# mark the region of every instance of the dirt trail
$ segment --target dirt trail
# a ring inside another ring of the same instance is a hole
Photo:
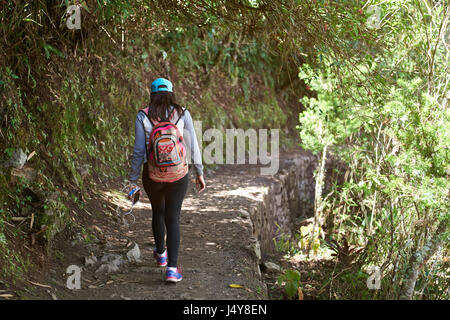
[[[258,272],[256,260],[251,241],[252,223],[246,212],[262,198],[271,177],[260,175],[260,165],[224,165],[216,170],[205,174],[207,189],[201,194],[196,193],[192,179],[181,213],[181,239],[179,259],[184,279],[175,285],[164,283],[164,268],[157,268],[152,253],[154,244],[151,226],[151,206],[145,193],[134,210],[137,223],[127,228],[115,218],[115,209],[117,205],[126,208],[128,204],[119,193],[121,187],[117,184],[108,185],[91,199],[85,199],[85,209],[75,209],[78,219],[86,227],[84,239],[76,240],[76,228],[68,229],[57,239],[47,275],[34,280],[51,288],[35,287],[36,296],[27,298],[53,299],[198,299],[267,299],[267,287]],[[101,274],[94,272],[99,267],[84,267],[84,257],[94,255],[100,260],[101,256],[107,253],[122,254],[126,261],[126,252],[132,248],[131,242],[137,243],[141,251],[141,263],[128,264],[117,273]],[[67,277],[66,270],[69,265],[81,266],[81,290],[70,290],[66,288]],[[239,284],[244,288],[230,288],[229,284]]]

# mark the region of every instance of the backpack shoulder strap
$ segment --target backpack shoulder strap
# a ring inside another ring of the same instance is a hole
[[[180,115],[178,119],[175,123],[176,126],[177,124],[183,115],[186,110],[186,108],[183,108],[183,110]]]
[[[138,111],[144,113],[152,125],[153,126],[154,126],[153,122],[151,120],[148,115],[149,109],[149,107],[145,108]],[[149,156],[149,151],[147,145],[145,149],[146,151],[146,158],[148,162]]]
[[[144,109],[142,109],[138,112],[143,112],[145,114],[152,125],[152,126],[156,126],[155,125],[152,121],[149,116],[149,107],[148,107]]]

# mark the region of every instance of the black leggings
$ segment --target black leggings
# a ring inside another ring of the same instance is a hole
[[[171,183],[159,182],[155,182],[148,177],[148,170],[147,163],[144,164],[142,180],[144,188],[150,200],[152,208],[152,228],[157,251],[160,255],[165,249],[165,235],[167,230],[168,267],[176,267],[177,263],[180,240],[180,228],[179,223],[182,204],[187,191],[189,180],[189,174],[187,174],[181,179]]]

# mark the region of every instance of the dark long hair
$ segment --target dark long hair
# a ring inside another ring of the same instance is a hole
[[[149,117],[158,121],[163,118],[167,117],[166,115],[170,116],[169,113],[172,105],[176,110],[179,116],[181,114],[183,109],[176,101],[174,93],[165,91],[161,91],[157,92],[151,92],[151,100],[149,106]]]

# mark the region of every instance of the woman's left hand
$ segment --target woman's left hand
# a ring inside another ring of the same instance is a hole
[[[132,190],[136,188],[139,188],[137,184],[131,183],[128,189],[128,190],[127,194],[129,199],[131,200],[133,199],[133,195],[130,196],[131,189]],[[139,190],[139,196],[142,196],[142,190]]]
[[[202,176],[197,176],[196,181],[196,186],[199,193],[200,193],[206,188],[206,184],[204,179],[202,174]]]

